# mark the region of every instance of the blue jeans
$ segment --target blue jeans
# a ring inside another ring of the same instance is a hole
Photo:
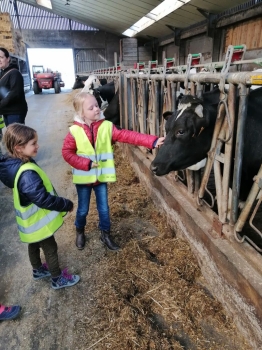
[[[4,116],[4,120],[5,124],[6,127],[11,124],[16,123],[24,124],[25,122],[25,118],[27,113],[23,113],[21,114],[4,115],[2,116]]]
[[[94,190],[96,197],[96,201],[97,209],[99,217],[99,229],[101,230],[110,231],[110,218],[108,202],[108,194],[107,183],[101,183],[94,186],[93,185],[89,186],[85,185],[76,185],[76,188],[78,196],[78,206],[76,214],[75,225],[77,228],[81,228],[85,227],[86,223],[86,217],[89,211],[90,200],[92,189]]]

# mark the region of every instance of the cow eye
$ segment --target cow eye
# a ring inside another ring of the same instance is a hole
[[[184,130],[182,129],[178,130],[177,133],[178,137],[179,135],[183,135],[184,134]]]

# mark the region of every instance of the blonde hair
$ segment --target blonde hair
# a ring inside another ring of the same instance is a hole
[[[36,130],[22,124],[17,123],[13,123],[7,127],[3,140],[7,149],[9,153],[12,157],[21,159],[24,163],[29,161],[29,157],[21,155],[21,153],[16,150],[15,147],[18,146],[24,146],[30,141],[35,138],[37,134]]]
[[[73,105],[75,110],[75,114],[82,119],[83,117],[83,104],[85,100],[88,96],[95,98],[93,95],[88,92],[80,92],[74,96]]]

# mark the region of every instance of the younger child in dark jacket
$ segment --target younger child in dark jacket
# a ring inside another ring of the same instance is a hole
[[[4,142],[10,156],[0,156],[0,180],[8,187],[13,189],[14,203],[19,234],[22,242],[28,243],[28,249],[29,257],[33,270],[33,279],[36,280],[51,276],[52,281],[51,285],[53,289],[58,289],[75,285],[81,278],[77,275],[71,275],[67,273],[67,269],[61,271],[58,263],[57,244],[54,237],[54,233],[63,225],[63,216],[69,211],[73,211],[73,203],[69,200],[58,196],[49,179],[45,173],[35,162],[32,158],[36,156],[39,148],[38,141],[37,132],[31,128],[22,124],[15,123],[8,126],[4,138]],[[40,257],[40,248],[42,248],[47,262],[42,264]]]

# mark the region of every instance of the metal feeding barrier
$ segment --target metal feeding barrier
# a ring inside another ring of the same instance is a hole
[[[220,98],[214,132],[203,175],[198,171],[187,170],[173,173],[176,181],[180,180],[187,185],[188,191],[196,200],[198,206],[205,205],[211,208],[217,203],[217,219],[214,220],[213,229],[220,236],[224,235],[223,227],[227,228],[239,243],[247,241],[256,249],[261,252],[262,250],[251,238],[245,235],[241,236],[243,228],[249,217],[250,226],[262,239],[262,231],[253,223],[261,202],[261,196],[257,196],[262,187],[262,170],[260,169],[243,209],[239,215],[239,200],[243,150],[244,144],[244,132],[246,121],[247,100],[251,85],[262,85],[262,73],[249,71],[241,72],[242,64],[262,65],[262,58],[247,60],[243,59],[247,48],[243,45],[234,46],[230,45],[227,50],[224,61],[218,62],[204,63],[202,54],[189,54],[186,65],[175,66],[175,59],[164,59],[164,65],[160,67],[157,61],[149,61],[148,65],[143,62],[136,63],[133,68],[123,71],[102,73],[101,70],[92,72],[100,78],[113,79],[119,83],[120,100],[121,126],[141,132],[161,136],[165,134],[165,122],[162,116],[164,111],[176,111],[176,101],[183,86],[184,93],[194,95],[201,98],[207,88],[212,90],[215,85],[219,87],[220,93]],[[214,172],[215,182],[215,195],[207,188],[212,170]],[[237,117],[235,111],[237,88],[239,92],[239,107]],[[229,187],[232,170],[233,170],[233,180],[232,191]],[[233,145],[233,134],[237,122],[236,140]],[[230,67],[235,67],[235,72],[230,72]],[[235,155],[233,155],[233,147],[236,146]],[[191,69],[195,68],[194,74]]]

